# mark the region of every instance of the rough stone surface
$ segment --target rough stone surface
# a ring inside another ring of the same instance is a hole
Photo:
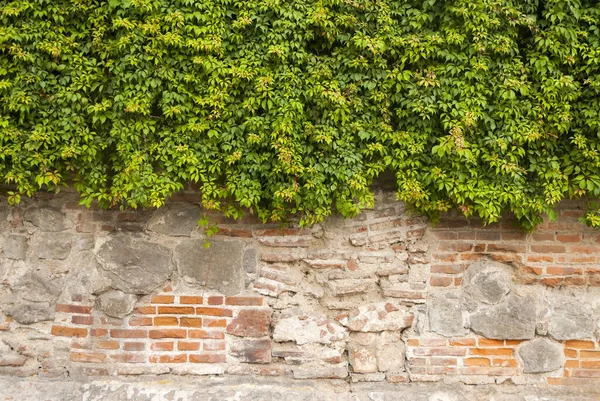
[[[119,318],[123,318],[132,312],[135,303],[137,299],[136,295],[129,294],[116,290],[112,290],[101,294],[97,299],[97,303],[96,304],[98,309],[108,316]]]
[[[66,259],[69,255],[71,251],[72,241],[72,235],[67,233],[46,232],[48,233],[40,233],[35,240],[36,252],[37,256],[41,259],[60,260]]]
[[[126,293],[137,294],[149,294],[163,284],[171,275],[173,268],[170,249],[166,247],[137,237],[122,235],[116,235],[108,239],[100,248],[97,253],[97,259],[106,277],[110,279],[113,288],[118,289]]]
[[[506,267],[498,264],[484,261],[474,263],[470,266],[466,274],[464,292],[476,300],[488,304],[496,304],[502,301],[506,295],[511,291],[511,277]]]
[[[539,338],[521,344],[518,350],[518,354],[522,362],[524,373],[539,373],[550,372],[559,369],[563,366],[564,360],[563,347],[559,344],[553,342],[547,339]]]
[[[54,232],[65,231],[68,227],[68,222],[64,213],[52,207],[33,207],[26,210],[24,214],[24,220],[28,221],[41,230],[41,231]]]
[[[226,295],[234,295],[240,293],[243,287],[242,258],[242,244],[238,242],[211,239],[209,249],[205,248],[203,240],[184,240],[176,247],[175,254],[180,274],[188,285],[198,288],[204,288],[216,290]]]
[[[197,222],[200,215],[200,210],[198,206],[190,204],[179,203],[170,205],[167,207],[159,209],[150,219],[147,223],[148,229],[154,232],[171,236],[190,236],[192,232],[197,226]]]
[[[240,362],[253,363],[259,363],[263,364],[271,362],[271,345],[272,343],[270,338],[264,339],[238,339],[232,342],[229,354],[237,358]]]
[[[244,269],[246,272],[251,274],[256,272],[257,260],[257,255],[258,253],[256,249],[252,248],[249,248],[251,249],[247,249],[244,253],[243,260]]]
[[[303,314],[294,316],[282,318],[277,321],[274,328],[273,339],[278,342],[292,341],[299,345],[311,343],[331,344],[332,342],[345,340],[348,334],[345,328],[338,323],[328,319],[324,316],[315,314]]]
[[[5,258],[16,260],[24,260],[26,257],[28,246],[28,238],[24,236],[18,235],[12,235],[7,237],[5,241],[3,250]]]
[[[61,292],[64,284],[64,280],[59,278],[53,278],[49,269],[42,268],[26,274],[18,280],[14,287],[15,292],[24,300],[32,302],[43,302],[54,303],[57,299]]]
[[[460,300],[460,293],[454,290],[453,291],[431,292],[427,300],[428,310],[429,324],[432,331],[442,335],[450,337],[457,336],[461,336],[466,334],[470,331],[464,327],[463,318],[463,313]]]
[[[412,324],[414,317],[405,307],[398,306],[392,303],[385,303],[380,303],[363,306],[351,312],[349,317],[348,326],[350,331],[372,332],[404,330]]]
[[[353,372],[360,373],[376,373],[378,368],[376,352],[373,348],[354,344],[349,349],[349,362],[352,367]]]
[[[590,305],[585,301],[569,296],[556,293],[549,294],[549,301],[550,315],[548,325],[548,335],[553,338],[559,340],[566,340],[587,338],[591,338],[594,333],[594,320]]]
[[[227,327],[227,333],[238,336],[245,337],[262,337],[269,334],[270,320],[270,311],[266,310],[241,310]]]
[[[43,302],[45,303],[20,303],[8,309],[9,315],[18,323],[27,325],[44,321],[49,321],[54,320],[55,312],[55,308],[52,304]]]
[[[530,339],[534,337],[536,325],[536,306],[535,298],[531,296],[522,297],[512,294],[507,297],[503,303],[482,309],[471,316],[471,330],[476,333],[491,339]]]

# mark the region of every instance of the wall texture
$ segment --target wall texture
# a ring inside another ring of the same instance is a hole
[[[183,194],[159,211],[89,210],[78,206],[74,194],[40,195],[16,208],[0,207],[0,375],[74,377],[117,375],[255,375],[305,379],[338,379],[356,382],[460,382],[470,384],[508,384],[573,385],[592,388],[600,386],[600,233],[587,228],[576,219],[583,214],[579,203],[563,203],[558,221],[545,223],[531,236],[514,228],[510,218],[485,228],[477,221],[448,214],[432,229],[424,218],[409,213],[390,193],[380,192],[375,207],[351,221],[335,217],[310,229],[260,224],[250,216],[238,222],[215,216],[210,217],[221,229],[206,248],[197,220],[201,212],[194,194]]]

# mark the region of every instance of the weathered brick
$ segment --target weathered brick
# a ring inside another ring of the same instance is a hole
[[[180,326],[183,327],[190,327],[197,328],[202,327],[202,323],[203,319],[199,318],[195,318],[183,317],[181,318],[180,319]]]
[[[511,348],[470,348],[469,350],[469,354],[472,355],[492,355],[497,356],[501,355],[506,356],[511,356],[514,354],[514,350]]]
[[[183,351],[196,351],[200,349],[201,343],[199,342],[180,342],[182,341],[178,342],[178,350]]]
[[[179,320],[177,317],[167,316],[162,316],[160,317],[155,317],[154,320],[154,326],[178,326],[179,324]]]
[[[135,330],[115,329],[111,329],[110,332],[110,336],[114,338],[147,338],[148,336],[148,331],[144,330]]]
[[[93,307],[89,306],[74,305],[64,304],[57,304],[55,308],[57,313],[58,312],[68,313],[79,314],[90,314]]]
[[[151,303],[156,304],[173,304],[174,302],[174,296],[170,295],[156,295],[152,297]]]
[[[91,316],[83,316],[76,315],[72,316],[71,321],[73,324],[86,325],[92,325],[94,320],[95,319]]]
[[[136,307],[134,310],[135,313],[140,314],[146,315],[151,314],[156,314],[156,307],[154,306],[145,306],[141,307]]]
[[[487,367],[491,366],[491,363],[489,359],[485,358],[465,358],[464,361],[464,365],[467,366],[472,366]]]
[[[117,341],[98,341],[95,343],[95,347],[99,349],[114,350],[119,349],[121,344]]]
[[[126,351],[144,351],[146,348],[146,343],[140,342],[125,342],[123,348]]]
[[[565,253],[566,251],[566,246],[562,245],[531,245],[531,252],[538,253]]]
[[[189,357],[189,362],[196,363],[225,363],[226,361],[226,356],[221,354],[190,354]]]
[[[196,310],[196,314],[199,315],[217,316],[228,317],[232,317],[233,313],[231,309],[218,308],[214,307],[197,307]]]
[[[188,337],[191,339],[225,339],[225,335],[223,331],[219,331],[195,330],[189,330]]]
[[[184,329],[165,329],[163,330],[150,330],[149,335],[150,333],[150,338],[154,339],[171,338],[186,338],[187,336],[187,331]]]
[[[96,328],[92,328],[90,331],[90,335],[93,337],[102,337],[107,335],[108,334],[108,330],[106,329]]]
[[[129,325],[132,326],[151,326],[153,323],[153,319],[149,317],[133,317],[129,319]]]
[[[78,328],[58,326],[52,326],[51,330],[51,334],[57,336],[72,337],[76,337],[80,338],[87,337],[89,331],[85,328]]]
[[[208,304],[211,305],[222,305],[224,300],[224,297],[220,296],[212,296],[208,297]]]
[[[174,342],[155,342],[151,344],[151,350],[156,351],[172,351],[174,348]]]
[[[196,312],[195,311],[194,307],[171,306],[170,306],[158,306],[158,314],[193,314]]]
[[[183,304],[203,304],[203,297],[201,296],[181,296],[180,299],[180,303]]]
[[[226,305],[247,306],[262,306],[263,302],[263,298],[259,297],[226,297],[225,302]]]
[[[119,363],[143,363],[147,362],[147,356],[143,354],[114,354],[109,356],[111,361]]]
[[[187,362],[187,354],[179,354],[177,355],[169,355],[151,356],[150,358],[150,362],[153,363],[183,363]]]
[[[71,361],[75,362],[94,363],[101,363],[105,361],[107,357],[106,354],[101,353],[85,352],[71,352],[70,357]]]
[[[565,342],[565,348],[584,349],[594,349],[596,344],[592,341],[580,340],[569,340]]]
[[[227,320],[225,319],[203,318],[203,326],[206,327],[226,327],[227,325]]]

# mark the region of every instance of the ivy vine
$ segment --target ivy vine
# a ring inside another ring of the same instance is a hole
[[[496,221],[505,211],[513,212],[525,229],[533,229],[565,197],[599,198],[600,189],[600,5],[591,0],[0,0],[0,181],[15,186],[9,200],[13,203],[43,187],[54,190],[73,182],[85,206],[95,201],[105,207],[158,207],[188,182],[198,183],[204,206],[237,218],[250,209],[265,221],[283,221],[291,215],[301,215],[301,224],[314,224],[334,211],[350,217],[374,203],[369,184],[385,170],[395,173],[398,198],[434,219],[443,211],[457,207],[466,215],[478,215],[486,222]],[[586,219],[589,225],[600,226],[599,207],[591,203]]]

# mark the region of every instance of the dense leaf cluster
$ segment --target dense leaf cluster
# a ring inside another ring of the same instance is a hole
[[[0,1],[0,181],[15,185],[12,202],[43,187],[56,188],[65,182],[74,182],[84,205],[97,200],[102,206],[157,206],[189,182],[198,183],[205,206],[236,216],[248,208],[265,220],[279,221],[297,213],[309,225],[334,211],[350,217],[374,201],[368,185],[386,169],[395,173],[398,197],[432,217],[455,206],[490,223],[506,211],[514,212],[525,228],[533,228],[564,196],[597,198],[600,193],[600,8],[595,0],[33,0]],[[600,225],[600,216],[593,207],[587,215],[588,224]]]

